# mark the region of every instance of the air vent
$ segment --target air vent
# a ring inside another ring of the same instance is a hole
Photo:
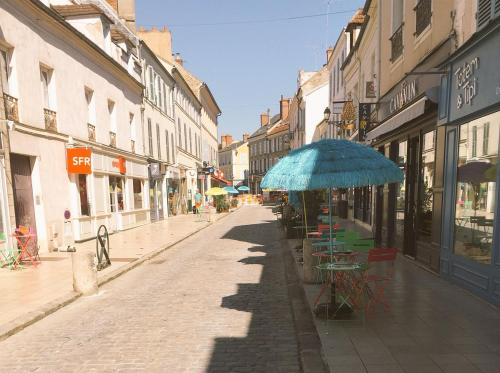
[[[495,16],[499,16],[500,14],[500,0],[495,0],[494,11]]]
[[[479,29],[485,26],[490,21],[491,17],[491,0],[478,0],[477,21],[477,28]],[[496,0],[497,3],[500,0]]]

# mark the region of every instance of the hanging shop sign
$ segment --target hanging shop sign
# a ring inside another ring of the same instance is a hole
[[[358,137],[359,141],[364,141],[366,136],[366,134],[369,130],[369,126],[371,114],[371,103],[359,103],[359,122]]]
[[[365,97],[368,98],[376,98],[375,83],[374,81],[367,81],[366,84],[365,93]]]
[[[119,171],[122,175],[126,174],[126,160],[125,158],[120,156],[112,162],[112,166]]]
[[[415,80],[409,82],[403,81],[400,88],[390,100],[389,103],[389,110],[391,114],[399,110],[407,104],[411,102],[417,95],[417,84]]]
[[[154,162],[149,164],[149,168],[150,178],[154,179],[161,178],[160,165],[159,163]]]
[[[91,163],[92,153],[90,148],[66,148],[67,158],[67,169],[68,173],[73,174],[91,174],[92,170]]]
[[[341,118],[346,124],[353,122],[357,119],[356,118],[355,108],[352,101],[351,101],[349,96],[349,101],[345,102],[342,113]]]

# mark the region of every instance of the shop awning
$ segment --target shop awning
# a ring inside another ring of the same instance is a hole
[[[426,102],[430,99],[428,96],[424,96],[416,102],[394,116],[389,119],[371,131],[366,135],[366,140],[370,141],[374,139],[392,131],[398,128],[408,122],[417,118],[425,113]]]
[[[227,185],[231,185],[231,182],[221,177],[217,177],[213,175],[211,175],[211,179],[223,184]]]

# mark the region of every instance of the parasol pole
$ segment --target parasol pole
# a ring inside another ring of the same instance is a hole
[[[306,240],[308,237],[308,227],[307,220],[306,207],[304,191],[302,191],[303,208],[304,214],[304,218],[306,230]]]
[[[333,263],[333,254],[332,237],[333,239],[332,230],[332,204],[331,206],[332,201],[332,197],[331,192],[332,192],[332,188],[331,187],[328,189],[329,207],[329,248],[331,251],[331,260]]]

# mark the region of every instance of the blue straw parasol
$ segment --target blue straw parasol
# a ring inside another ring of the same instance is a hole
[[[402,182],[404,175],[400,168],[393,162],[372,148],[359,143],[341,139],[325,139],[304,146],[291,152],[283,158],[267,172],[261,184],[261,188],[280,188],[292,191],[299,191],[323,189],[329,189],[329,207],[330,241],[332,237],[331,220],[331,188],[344,188],[380,185],[387,183]],[[305,224],[307,233],[307,223],[304,196],[303,197]]]
[[[303,146],[291,152],[268,171],[261,184],[261,188],[279,188],[298,191],[333,188],[343,188],[369,186],[403,181],[403,173],[396,164],[372,148],[362,144],[346,140],[334,139],[326,139]]]
[[[230,194],[239,194],[239,191],[234,188],[235,187],[229,186],[227,186],[223,188],[224,190]]]
[[[345,188],[378,185],[403,181],[403,172],[396,164],[372,148],[362,144],[346,140],[336,139],[326,139],[303,146],[291,152],[283,158],[267,172],[261,184],[261,188],[281,188],[290,191],[300,191],[322,189],[329,189],[329,243],[333,239],[332,229],[332,201],[331,192],[332,188]],[[307,215],[305,209],[305,200],[303,194],[304,216],[307,238]],[[333,289],[330,304],[335,305],[335,297]]]

